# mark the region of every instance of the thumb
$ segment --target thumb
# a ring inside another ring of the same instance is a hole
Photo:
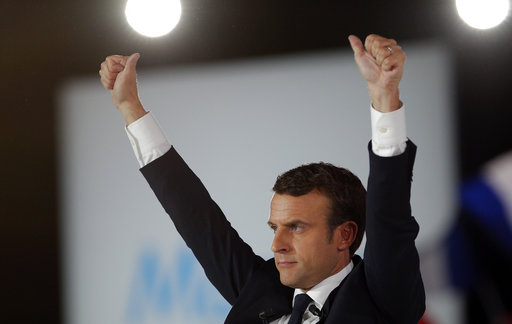
[[[365,52],[364,49],[362,42],[358,37],[354,35],[350,35],[348,38],[353,51],[355,56],[358,57],[364,55]]]
[[[137,61],[139,60],[140,56],[140,54],[139,53],[135,53],[128,57],[128,58],[126,62],[125,69],[126,70],[130,72],[135,72],[136,68]]]

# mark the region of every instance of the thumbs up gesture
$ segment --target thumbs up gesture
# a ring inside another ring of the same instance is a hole
[[[376,35],[370,35],[366,37],[364,45],[358,37],[351,35],[349,41],[354,53],[354,57],[363,78],[367,81],[371,99],[374,108],[383,112],[389,112],[400,108],[401,104],[399,97],[399,84],[402,78],[406,57],[402,49],[395,40],[386,38]]]
[[[101,78],[101,82],[106,89],[111,91],[112,99],[115,106],[119,109],[126,121],[127,125],[131,123],[146,114],[146,113],[139,99],[137,87],[137,81],[136,64],[141,55],[136,53],[129,56],[112,55],[107,57],[101,64],[101,68],[99,72]]]

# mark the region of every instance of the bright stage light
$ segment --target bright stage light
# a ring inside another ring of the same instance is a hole
[[[496,26],[502,22],[507,17],[509,10],[509,0],[456,0],[456,7],[461,18],[470,26],[479,29],[488,29]]]
[[[162,36],[170,32],[176,26],[180,19],[181,15],[181,4],[179,0],[128,0],[126,5],[125,14],[128,22],[133,29],[144,36],[153,37],[157,37]]]

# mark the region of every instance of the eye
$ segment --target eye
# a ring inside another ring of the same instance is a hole
[[[276,234],[277,228],[277,226],[273,225],[271,225],[270,228],[274,234],[275,232]]]
[[[303,228],[302,225],[296,224],[295,224],[291,226],[291,229],[294,231],[299,231]]]

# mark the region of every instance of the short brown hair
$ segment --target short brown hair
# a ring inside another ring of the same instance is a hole
[[[327,224],[330,230],[330,235],[329,240],[332,240],[332,234],[337,227],[347,221],[354,221],[357,225],[357,230],[356,237],[353,243],[350,247],[350,256],[353,256],[355,252],[360,246],[365,230],[365,207],[366,191],[359,178],[347,169],[335,166],[328,163],[321,162],[317,163],[306,164],[290,170],[278,176],[272,189],[278,194],[286,194],[294,196],[300,196],[308,193],[316,189],[326,196],[331,202],[332,213],[328,218]]]

